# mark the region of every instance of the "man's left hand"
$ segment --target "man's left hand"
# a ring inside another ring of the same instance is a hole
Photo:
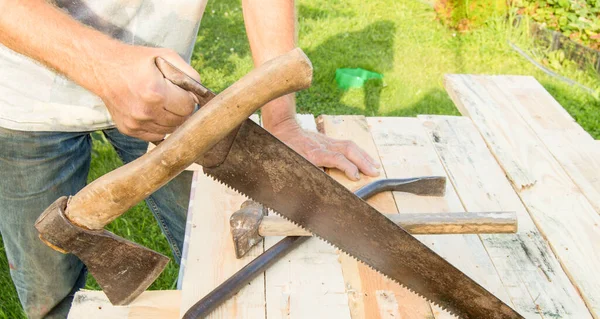
[[[366,175],[375,177],[379,175],[379,169],[380,165],[369,155],[352,141],[336,140],[319,133],[304,131],[295,120],[290,120],[279,124],[270,130],[272,134],[318,167],[336,168],[344,172],[348,178],[355,181],[360,179],[359,171]]]

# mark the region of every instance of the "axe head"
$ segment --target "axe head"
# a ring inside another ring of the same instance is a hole
[[[127,305],[146,289],[160,274],[167,265],[169,258],[142,246],[117,236],[105,230],[88,230],[71,223],[64,214],[67,204],[67,197],[61,197],[44,211],[35,223],[35,227],[39,232],[40,239],[54,249],[64,253],[71,253],[77,256],[87,266],[88,270],[95,278],[113,305]]]
[[[261,221],[268,211],[260,204],[250,200],[249,200],[244,202],[239,210],[232,214],[230,218],[230,228],[237,258],[242,258],[252,247],[261,242],[263,238],[259,233],[259,228]]]

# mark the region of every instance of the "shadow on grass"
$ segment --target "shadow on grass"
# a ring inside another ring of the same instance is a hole
[[[314,49],[306,52],[313,64],[314,70],[314,80],[311,88],[301,92],[297,95],[300,112],[312,113],[316,115],[324,113],[333,114],[358,114],[379,115],[380,95],[384,88],[383,81],[371,80],[363,87],[365,99],[365,111],[345,104],[341,101],[346,91],[339,89],[334,81],[336,68],[361,68],[383,74],[387,71],[392,69],[394,61],[394,38],[396,27],[392,21],[380,21],[371,24],[360,31],[348,32],[343,32],[329,38]]]

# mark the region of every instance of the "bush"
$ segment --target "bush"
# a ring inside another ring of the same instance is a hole
[[[600,49],[600,0],[545,0],[541,1],[527,0],[517,0],[515,3],[519,13],[529,15],[537,22],[541,23],[548,28],[559,31],[573,40],[597,50]]]
[[[491,18],[507,15],[508,7],[506,0],[437,0],[434,7],[440,20],[446,25],[460,31],[464,31],[482,26]]]

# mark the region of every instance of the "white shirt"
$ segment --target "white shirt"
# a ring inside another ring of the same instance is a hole
[[[27,131],[90,131],[114,126],[108,111],[99,97],[39,63],[0,44],[0,126],[9,129]],[[67,12],[75,19],[125,43],[170,48],[176,51],[189,62],[202,16],[207,0],[54,0],[55,5]]]

